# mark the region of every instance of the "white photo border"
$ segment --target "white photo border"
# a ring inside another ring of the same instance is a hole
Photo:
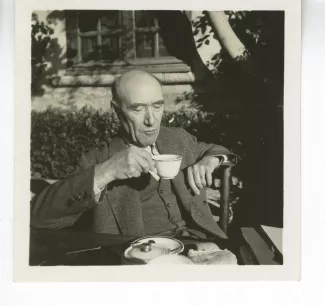
[[[301,14],[300,1],[279,0],[267,1],[248,0],[244,1],[239,0],[225,1],[221,3],[212,3],[212,1],[188,2],[165,1],[161,4],[150,1],[139,1],[135,2],[119,1],[118,6],[103,0],[82,1],[72,0],[47,1],[33,0],[17,0],[15,12],[15,160],[14,253],[14,282],[105,282],[110,281],[121,282],[130,281],[134,282],[143,281],[189,281],[193,282],[202,281],[293,280],[300,280],[300,94],[301,48]],[[32,10],[83,9],[169,9],[196,10],[285,10],[285,79],[284,102],[284,220],[283,245],[284,263],[280,266],[181,266],[162,267],[150,266],[86,267],[69,267],[65,266],[45,267],[30,267],[28,263],[29,257],[29,213],[30,151],[30,109],[31,103],[27,103],[31,98],[30,85],[31,74],[30,63],[30,19]]]

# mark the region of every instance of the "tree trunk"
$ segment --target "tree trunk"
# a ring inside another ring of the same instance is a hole
[[[243,55],[246,49],[245,47],[234,32],[230,25],[226,14],[222,11],[217,12],[207,11],[207,14],[211,22],[212,27],[214,31],[217,35],[221,44],[233,59],[237,59],[239,57]]]

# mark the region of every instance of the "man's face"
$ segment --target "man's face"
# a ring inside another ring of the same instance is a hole
[[[122,90],[123,90],[123,94],[121,98],[119,117],[120,117],[121,124],[127,137],[130,142],[140,147],[146,147],[154,143],[158,136],[162,117],[164,109],[164,104],[162,92],[160,84],[154,78],[146,80],[134,80],[127,83]]]

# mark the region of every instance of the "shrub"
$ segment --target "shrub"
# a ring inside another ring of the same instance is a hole
[[[49,109],[42,113],[32,112],[31,117],[31,170],[32,176],[59,179],[72,172],[81,154],[88,151],[94,147],[100,147],[114,135],[116,134],[119,126],[117,118],[111,112],[99,112],[88,108],[84,108],[79,111],[65,111],[53,109]]]

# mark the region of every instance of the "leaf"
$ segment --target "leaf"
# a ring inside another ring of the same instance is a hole
[[[206,23],[202,25],[202,33],[205,34],[207,29],[207,24]]]

